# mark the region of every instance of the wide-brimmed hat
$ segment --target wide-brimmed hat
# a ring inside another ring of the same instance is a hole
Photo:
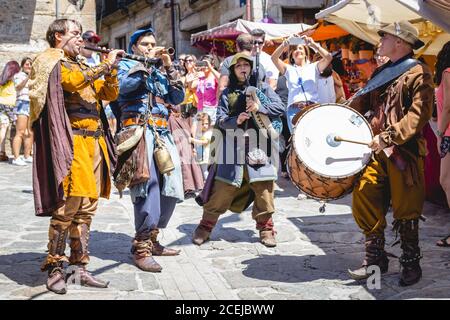
[[[242,53],[239,53],[235,54],[231,62],[230,67],[231,68],[237,63],[239,59],[243,59],[247,60],[250,64],[252,67],[253,61],[252,57],[246,54],[241,52]]]
[[[406,21],[398,21],[400,22],[395,22],[388,25],[378,31],[378,35],[382,36],[386,33],[397,37],[403,40],[412,45],[413,49],[418,49],[424,45],[424,42],[419,39],[419,33],[416,27],[413,26],[410,22]]]

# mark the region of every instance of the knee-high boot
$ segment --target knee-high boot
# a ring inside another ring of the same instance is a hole
[[[107,288],[109,283],[108,281],[104,281],[97,278],[87,271],[86,266],[89,262],[89,253],[88,248],[90,228],[89,224],[85,223],[78,224],[73,222],[70,227],[70,242],[71,254],[69,259],[70,265],[68,269],[69,273],[67,279],[67,283],[76,283],[78,280],[80,285],[88,287]]]
[[[365,247],[366,254],[362,265],[359,269],[353,270],[348,270],[349,273],[352,279],[357,280],[367,279],[372,273],[368,273],[368,267],[375,265],[380,268],[381,273],[386,273],[388,270],[388,265],[389,261],[387,257],[387,254],[384,249],[385,241],[384,234],[381,235],[376,234],[366,236]]]
[[[420,266],[420,260],[422,257],[418,243],[419,243],[419,235],[418,231],[419,223],[419,219],[413,219],[411,220],[398,220],[394,221],[394,229],[400,233],[401,247],[403,252],[399,260],[402,267],[402,271],[399,283],[400,286],[408,286],[416,283],[422,278],[422,270]]]
[[[42,272],[48,270],[48,278],[46,282],[46,286],[48,290],[58,294],[64,294],[67,292],[63,263],[68,261],[65,255],[65,250],[67,233],[67,229],[60,225],[50,225],[49,232],[48,255],[41,267]]]

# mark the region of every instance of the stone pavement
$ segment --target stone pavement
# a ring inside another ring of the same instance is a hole
[[[137,269],[132,263],[129,252],[133,231],[133,214],[131,202],[127,194],[121,200],[115,191],[110,200],[101,200],[98,214],[94,219],[90,242],[91,262],[88,268],[96,275],[111,282],[109,289],[92,289],[69,287],[68,294],[61,296],[47,292],[45,284],[46,275],[38,270],[45,255],[48,225],[48,218],[39,218],[34,216],[31,182],[31,169],[0,163],[0,299],[223,299],[397,299],[450,298],[450,248],[435,247],[436,240],[450,232],[450,213],[426,202],[424,214],[427,218],[426,223],[421,223],[421,245],[424,255],[422,262],[424,277],[419,283],[411,287],[402,288],[397,285],[399,266],[397,259],[391,259],[389,272],[382,277],[380,289],[369,289],[366,283],[350,280],[346,272],[347,268],[359,266],[363,257],[363,238],[351,216],[351,196],[328,204],[324,214],[319,213],[319,203],[313,200],[296,200],[297,191],[287,180],[280,178],[278,183],[283,190],[276,191],[276,204],[277,212],[274,218],[279,246],[270,250],[260,244],[250,212],[239,214],[225,213],[212,234],[212,240],[200,247],[191,244],[191,235],[201,216],[202,209],[191,199],[179,204],[169,225],[162,233],[161,243],[182,249],[181,255],[174,257],[157,257],[158,262],[163,266],[163,272],[158,274],[145,273]],[[390,228],[387,232],[387,243],[393,243],[394,236]],[[387,249],[397,255],[401,254],[399,246]]]

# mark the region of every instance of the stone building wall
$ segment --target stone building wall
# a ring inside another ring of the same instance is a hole
[[[127,46],[131,35],[134,31],[145,26],[151,25],[155,31],[158,45],[163,46],[172,46],[172,40],[171,13],[170,8],[164,8],[164,1],[155,0],[153,5],[148,4],[148,1],[142,0],[138,0],[128,5],[125,10],[118,10],[113,13],[103,17],[97,21],[99,28],[100,35],[102,36],[102,44],[106,45],[111,48],[118,48],[117,39],[125,36]]]
[[[21,59],[26,56],[34,57],[38,53],[46,49],[48,45],[45,39],[45,35],[48,27],[51,22],[56,19],[56,2],[58,1],[58,16],[61,18],[69,18],[78,20],[82,23],[84,30],[90,29],[95,30],[96,24],[96,19],[95,0],[7,0],[0,0],[0,70],[8,60],[15,59],[20,63]]]
[[[174,46],[172,39],[172,30],[170,0],[136,0],[126,5],[126,7],[104,16],[97,21],[101,35],[103,39],[102,43],[117,49],[117,39],[125,36],[127,44],[131,34],[140,27],[151,24],[156,33],[158,45],[169,46]],[[191,34],[218,26],[240,18],[247,19],[245,1],[237,0],[175,0],[175,14],[176,46],[178,54],[182,52],[198,54],[204,53],[190,46],[190,38]],[[267,0],[268,14],[278,23],[283,23],[283,8],[295,9],[316,8],[331,4],[333,0]],[[252,7],[251,14],[254,21],[260,21],[263,17],[263,0],[252,0]],[[100,8],[102,2],[114,0],[96,0]]]

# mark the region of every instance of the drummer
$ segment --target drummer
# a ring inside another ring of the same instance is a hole
[[[288,104],[287,113],[288,125],[291,132],[293,127],[292,120],[296,114],[306,106],[319,102],[318,85],[321,73],[329,66],[332,61],[332,56],[327,50],[323,48],[311,38],[303,35],[301,38],[293,37],[287,39],[274,51],[271,57],[280,74],[286,76],[288,91]],[[319,53],[321,58],[317,61],[313,63],[309,63],[310,48]],[[290,46],[293,47],[289,55],[289,63],[283,62],[280,57]],[[305,43],[292,46],[289,44],[295,41],[291,39]],[[331,103],[336,101],[327,101]]]
[[[401,246],[403,253],[399,259],[402,269],[399,285],[404,286],[415,284],[421,279],[422,271],[419,262],[422,257],[418,243],[419,239],[418,228],[425,198],[424,189],[424,159],[427,149],[421,130],[432,116],[433,96],[433,88],[432,75],[428,67],[413,58],[413,49],[418,49],[425,44],[419,40],[417,29],[408,21],[400,21],[389,25],[379,31],[381,37],[381,46],[378,51],[379,55],[388,57],[390,61],[376,69],[372,77],[384,74],[385,78],[392,74],[404,72],[386,84],[354,100],[350,106],[368,117],[375,136],[369,146],[375,153],[363,173],[362,177],[354,188],[352,208],[354,219],[365,235],[365,247],[366,255],[361,268],[348,271],[353,279],[364,279],[369,277],[368,266],[378,266],[382,274],[388,271],[388,258],[384,250],[386,221],[385,216],[391,203],[394,218],[393,227],[400,235]]]

